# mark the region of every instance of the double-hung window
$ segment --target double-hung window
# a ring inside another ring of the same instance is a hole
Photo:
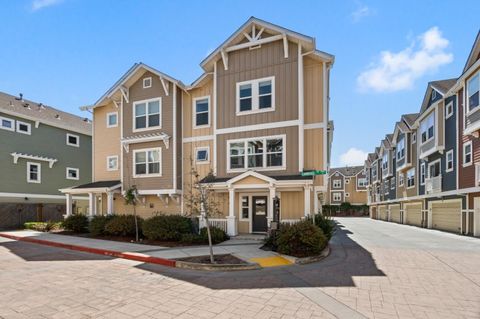
[[[333,193],[333,201],[337,202],[341,201],[341,193]]]
[[[480,73],[478,73],[467,81],[467,89],[468,99],[467,97],[468,105],[468,109],[467,113],[472,111],[476,109],[480,105],[479,101],[480,79]]]
[[[397,161],[403,159],[405,155],[405,138],[403,137],[398,141],[397,146],[397,153],[396,158],[397,156]]]
[[[357,186],[360,187],[365,187],[367,185],[367,181],[366,178],[359,178],[357,182]]]
[[[450,172],[453,171],[454,167],[454,155],[453,150],[454,149],[450,150],[446,153],[446,172]]]
[[[341,189],[341,180],[333,180],[333,188],[339,189],[340,187]]]
[[[425,184],[426,172],[426,166],[425,162],[422,162],[420,166],[420,185],[424,185]]]
[[[410,188],[415,186],[415,168],[412,168],[407,171],[407,188]]]
[[[194,128],[208,127],[210,124],[209,118],[210,102],[210,98],[208,97],[201,97],[193,100],[194,116]]]
[[[11,119],[3,117],[0,117],[0,128],[5,130],[14,131],[15,129],[14,123],[15,121]]]
[[[434,133],[435,133],[434,129],[435,121],[435,113],[433,112],[427,116],[427,118],[422,121],[420,125],[421,136],[421,140],[422,144],[423,144],[429,141],[434,138]]]
[[[154,149],[150,149],[134,150],[134,177],[142,177],[161,176],[161,148],[156,148]]]
[[[385,171],[388,169],[388,153],[387,153],[383,156],[382,161],[382,170]]]
[[[30,183],[41,183],[41,164],[32,162],[27,162],[27,182]]]
[[[228,171],[235,171],[247,169],[284,169],[285,165],[285,136],[278,136],[274,137],[270,137],[254,138],[242,140],[228,141]]]
[[[161,128],[161,101],[160,97],[155,99],[135,102],[133,103],[134,117],[134,127],[133,131],[138,131],[152,129],[157,128]]]
[[[398,184],[400,187],[404,186],[404,175],[403,173],[399,173],[398,178]]]
[[[396,183],[396,181],[395,176],[393,176],[390,181],[391,185],[391,189],[395,189]]]
[[[237,94],[237,107],[236,111],[237,115],[269,111],[273,111],[275,108],[275,85],[274,76],[265,78],[242,82],[237,83],[236,96]]]
[[[240,210],[241,208],[241,214],[240,219],[243,220],[249,220],[250,212],[250,196],[242,196],[240,206],[241,204]]]
[[[470,141],[463,145],[463,166],[468,166],[472,164],[472,142]]]

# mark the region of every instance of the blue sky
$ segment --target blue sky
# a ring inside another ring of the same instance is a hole
[[[390,133],[401,114],[418,111],[428,81],[459,76],[480,26],[478,22],[479,1],[464,1],[460,4],[452,1],[236,1],[168,1],[20,0],[16,1],[0,0],[0,11],[2,48],[0,52],[0,91],[15,94],[22,92],[26,98],[63,109],[84,116],[77,107],[94,103],[133,63],[142,61],[189,84],[201,73],[199,62],[252,15],[314,37],[317,41],[317,48],[335,55],[336,61],[331,74],[331,117],[335,122],[335,129],[332,160],[334,166],[361,162],[365,152],[371,152],[386,133]]]

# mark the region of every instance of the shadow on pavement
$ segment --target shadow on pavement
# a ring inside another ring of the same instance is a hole
[[[349,237],[350,231],[337,222],[337,230],[331,241],[331,255],[322,261],[302,266],[297,265],[291,266],[268,268],[253,271],[223,272],[192,271],[165,267],[149,264],[143,264],[136,266],[137,268],[213,289],[275,288],[298,287],[355,287],[353,277],[362,276],[386,276],[383,272],[377,267],[371,253],[358,244]]]

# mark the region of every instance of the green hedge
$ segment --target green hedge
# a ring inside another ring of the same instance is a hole
[[[191,219],[183,216],[177,215],[158,215],[153,217],[146,219],[143,224],[143,233],[146,238],[150,240],[177,241],[181,240],[184,234],[189,234],[193,233],[193,227]]]
[[[55,230],[60,228],[61,226],[61,222],[56,222],[49,221],[45,222],[28,222],[24,223],[24,228],[26,229],[39,231],[44,232],[50,232],[51,230]]]
[[[107,223],[115,217],[112,216],[94,216],[91,220],[89,224],[89,231],[92,235],[97,236],[105,235],[105,228]]]
[[[201,229],[199,234],[192,233],[184,234],[180,237],[180,242],[187,244],[208,244],[208,237],[207,228],[205,227]],[[229,237],[222,229],[212,226],[211,225],[210,229],[212,241],[212,244],[217,244],[229,239]]]
[[[330,216],[320,214],[316,214],[314,217],[315,225],[319,227],[327,238],[329,240],[330,240],[334,232],[335,228],[335,223]],[[312,222],[313,222],[313,218],[307,218]]]
[[[107,235],[116,236],[135,236],[136,232],[135,219],[134,215],[115,215],[110,217],[108,221],[106,221],[104,229],[104,233]],[[142,227],[143,219],[139,217],[137,217],[139,233],[140,236],[142,232]]]
[[[72,231],[78,233],[84,233],[88,231],[89,222],[87,216],[83,215],[72,215],[68,217],[62,222],[62,227],[66,230]]]

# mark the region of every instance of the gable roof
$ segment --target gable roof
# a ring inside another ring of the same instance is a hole
[[[432,89],[434,89],[443,96],[454,86],[457,80],[456,78],[453,78],[449,79],[433,81],[432,81],[428,83],[427,87],[422,103],[420,111],[420,113],[423,113],[427,108],[429,104]]]
[[[92,134],[92,125],[90,120],[60,110],[46,105],[22,98],[16,97],[6,93],[0,92],[0,112],[5,114],[22,118],[32,121],[41,123],[66,130],[91,136]]]
[[[359,173],[360,173],[364,170],[364,166],[350,166],[352,167],[347,166],[345,167],[343,167],[331,168],[329,172],[330,176],[338,172],[339,173],[346,177],[350,177],[355,176]]]
[[[476,38],[472,46],[472,48],[466,62],[463,71],[464,74],[480,57],[480,29],[477,34]]]
[[[421,114],[417,113],[412,113],[410,114],[406,114],[402,115],[402,119],[404,120],[406,125],[407,125],[407,129],[412,128],[416,120],[419,116]]]

